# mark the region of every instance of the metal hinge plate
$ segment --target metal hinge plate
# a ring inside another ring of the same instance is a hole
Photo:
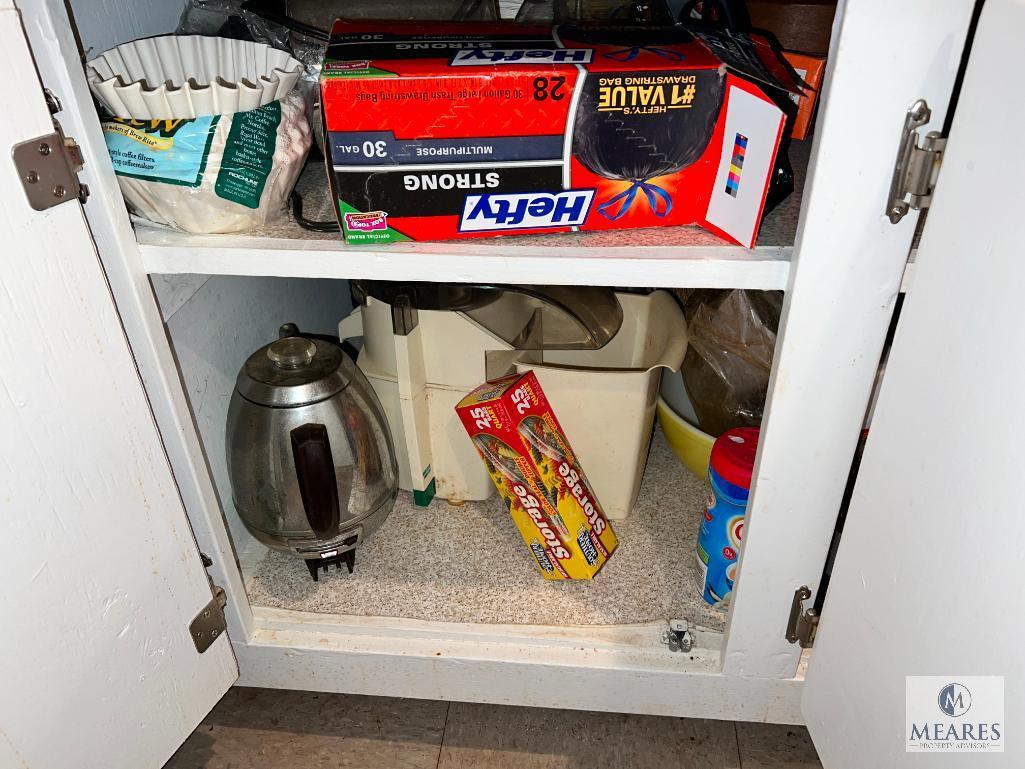
[[[886,213],[891,223],[898,223],[910,209],[920,210],[929,207],[947,139],[934,130],[921,138],[917,130],[931,120],[931,111],[925,100],[919,100],[908,110],[902,131],[898,153],[892,177]]]
[[[226,604],[226,596],[224,591],[220,586],[212,585],[214,594],[210,602],[198,613],[189,626],[190,634],[199,653],[205,652],[219,636],[226,631],[226,622],[223,609]]]
[[[80,148],[74,140],[65,136],[58,122],[54,120],[54,132],[15,145],[12,149],[12,158],[19,175],[28,201],[34,210],[43,211],[65,202],[76,200],[84,203],[89,194],[87,186],[80,183],[77,174],[84,162]]]
[[[671,652],[690,652],[694,644],[694,639],[689,630],[689,626],[686,620],[675,619],[670,621],[662,636],[662,643],[668,646]]]
[[[806,608],[803,603],[811,597],[811,590],[803,585],[795,591],[787,628],[786,639],[791,643],[798,643],[801,648],[808,648],[813,645],[820,617],[814,608]]]

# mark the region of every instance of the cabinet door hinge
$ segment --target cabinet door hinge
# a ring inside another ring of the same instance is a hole
[[[73,138],[66,137],[58,121],[53,119],[54,132],[14,145],[12,149],[12,157],[28,201],[34,210],[42,211],[73,199],[84,204],[89,194],[88,187],[80,182],[77,174],[84,164],[81,150]],[[52,115],[62,109],[56,97],[47,90],[45,94],[48,107]]]
[[[804,602],[811,597],[811,590],[803,585],[795,591],[790,613],[787,629],[786,638],[790,643],[798,643],[801,648],[807,648],[813,645],[820,617],[814,608],[804,606]]]
[[[202,653],[206,651],[218,637],[226,631],[226,621],[224,613],[224,608],[226,604],[226,595],[224,589],[214,583],[207,574],[212,596],[211,600],[203,607],[190,624],[189,631],[198,652]],[[200,553],[204,567],[208,568],[212,565],[212,561],[207,555]]]
[[[667,628],[663,631],[662,638],[662,643],[668,646],[671,652],[690,652],[694,644],[694,639],[689,630],[689,626],[686,620],[675,619],[670,621]]]
[[[891,223],[898,223],[910,209],[920,210],[929,206],[947,140],[935,130],[921,137],[916,129],[928,123],[931,118],[931,111],[925,100],[920,99],[908,110],[902,132],[891,183],[886,213]]]

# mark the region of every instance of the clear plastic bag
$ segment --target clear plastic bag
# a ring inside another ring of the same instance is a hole
[[[688,394],[693,404],[701,429],[715,437],[734,427],[760,425],[767,391],[783,297],[780,291],[737,290],[705,290],[690,292],[685,299],[685,315],[688,326],[688,349],[681,371]]]
[[[231,19],[241,17],[240,6],[241,2],[237,0],[187,0],[182,13],[176,33],[182,35],[190,35],[194,34],[224,36],[224,32],[230,29],[229,23]]]
[[[304,65],[304,74],[300,77],[298,88],[310,106],[319,102],[319,77],[321,65],[327,43],[327,33],[316,34],[316,30],[310,30],[311,34],[305,34],[298,28],[292,29],[245,8],[243,0],[187,0],[176,33],[182,35],[192,34],[213,35],[252,40],[282,50],[287,50]]]

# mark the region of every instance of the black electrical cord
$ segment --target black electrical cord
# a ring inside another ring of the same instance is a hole
[[[337,221],[317,221],[306,219],[303,215],[303,201],[301,195],[297,190],[293,190],[289,198],[293,217],[297,224],[304,229],[316,232],[340,232],[340,228]]]

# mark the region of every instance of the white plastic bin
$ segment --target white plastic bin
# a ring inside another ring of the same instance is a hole
[[[543,365],[516,362],[517,371],[534,369],[606,514],[614,520],[628,517],[638,494],[652,429],[662,368],[679,369],[686,351],[687,335],[683,313],[670,293],[658,290],[648,295],[617,292],[624,316],[622,327],[608,344],[598,350],[545,351]],[[419,345],[422,350],[423,397],[417,397],[416,386],[404,388],[408,396],[407,408],[403,408],[389,304],[372,299],[340,325],[340,337],[364,336],[364,347],[358,361],[384,405],[399,457],[401,489],[416,489],[412,479],[429,467],[435,480],[436,496],[453,501],[485,499],[495,492],[490,478],[454,412],[455,403],[485,379],[485,351],[510,349],[507,344],[459,312],[419,311]]]

